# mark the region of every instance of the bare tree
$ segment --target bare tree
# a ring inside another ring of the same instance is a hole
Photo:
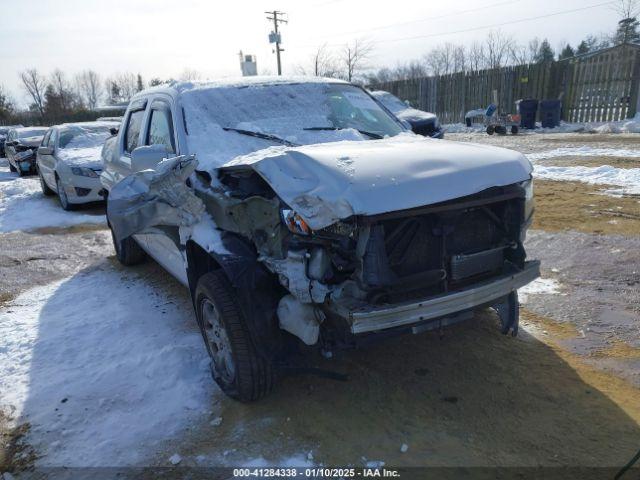
[[[24,87],[33,102],[33,104],[38,111],[41,118],[44,118],[44,95],[47,84],[45,77],[35,68],[31,68],[22,72],[20,76]]]
[[[138,84],[137,80],[137,76],[129,72],[125,73],[121,73],[109,78],[105,82],[105,86],[110,104],[114,104],[124,102],[128,102],[137,91]]]
[[[325,44],[318,47],[312,58],[313,75],[325,77],[337,77],[339,69],[334,55],[328,48],[326,44]]]
[[[468,47],[467,52],[467,61],[469,70],[474,71],[478,71],[484,68],[486,63],[486,58],[484,45],[482,43],[475,41]]]
[[[435,47],[428,52],[424,57],[425,64],[427,65],[431,73],[436,76],[448,74],[452,72],[454,63],[454,54],[455,46],[450,43],[446,43]]]
[[[185,68],[181,74],[180,76],[180,80],[183,81],[197,81],[201,79],[202,75],[200,71],[193,69]]]
[[[486,51],[487,67],[492,69],[494,68],[498,68],[506,64],[514,42],[512,38],[503,34],[500,30],[493,30],[489,32],[485,41]]]
[[[102,96],[100,87],[101,81],[99,74],[92,70],[86,70],[76,75],[76,83],[79,93],[90,110],[94,110],[98,105]]]
[[[461,72],[467,70],[467,61],[465,48],[462,46],[454,46],[453,53],[453,72]]]
[[[62,112],[67,112],[79,106],[78,104],[82,101],[75,95],[70,83],[67,79],[65,74],[61,69],[56,69],[51,74],[50,79],[51,91],[57,98],[57,104]]]
[[[613,2],[612,8],[619,14],[622,19],[625,19],[637,17],[640,13],[640,0],[617,0],[617,2]]]
[[[371,57],[374,48],[372,43],[361,39],[357,39],[353,43],[345,45],[341,53],[339,61],[344,69],[343,73],[345,78],[351,82],[358,73],[367,68],[367,64]]]

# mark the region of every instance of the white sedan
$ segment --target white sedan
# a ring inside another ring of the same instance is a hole
[[[48,130],[37,153],[37,170],[43,193],[47,195],[57,194],[62,208],[66,210],[71,210],[77,205],[104,200],[99,194],[101,188],[99,177],[102,170],[101,150],[104,143],[117,129],[120,123],[112,122],[83,122],[79,123],[57,125]]]

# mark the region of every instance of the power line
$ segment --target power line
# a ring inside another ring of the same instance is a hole
[[[481,30],[488,29],[535,20],[582,11],[599,7],[613,3],[611,0],[609,1],[588,6],[551,13],[537,16],[524,18],[511,21],[504,22],[486,25],[453,31],[429,34],[379,40],[373,40],[371,43],[377,44],[428,38],[432,38]],[[308,45],[300,45],[300,47],[315,47],[316,45],[306,44]],[[341,43],[335,43],[330,46],[341,46]]]
[[[376,31],[402,26],[426,22],[459,15],[476,12],[478,11],[520,2],[523,0],[507,0],[483,6],[465,10],[458,11],[436,16],[432,16],[414,20],[401,22],[377,27],[370,28],[365,30],[359,30],[328,35],[323,35],[318,38],[325,38],[331,36],[351,35]]]
[[[595,8],[614,3],[610,0],[609,1],[585,7],[583,7],[532,17],[525,18],[511,21],[476,27],[461,30],[442,33],[422,35],[374,41],[374,43],[392,42],[443,36],[462,33],[498,27],[507,25],[514,24],[556,16]]]

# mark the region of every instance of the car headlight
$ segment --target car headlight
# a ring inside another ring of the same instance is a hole
[[[296,234],[303,235],[307,236],[311,234],[311,229],[302,218],[297,213],[290,209],[283,209],[281,212],[283,222],[291,232]]]
[[[534,209],[534,201],[533,180],[531,179],[521,183],[521,185],[525,191],[524,218],[525,223],[529,222],[533,213]]]
[[[71,170],[72,174],[79,176],[89,177],[93,178],[97,178],[98,174],[93,170],[89,168],[81,167],[72,167]]]

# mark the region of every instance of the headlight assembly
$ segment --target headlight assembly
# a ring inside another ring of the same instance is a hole
[[[72,167],[71,171],[73,175],[95,178],[99,177],[98,176],[96,172],[89,168],[81,167]]]
[[[282,219],[289,230],[293,233],[307,236],[311,234],[311,229],[302,218],[297,213],[290,209],[284,209],[281,211]]]

